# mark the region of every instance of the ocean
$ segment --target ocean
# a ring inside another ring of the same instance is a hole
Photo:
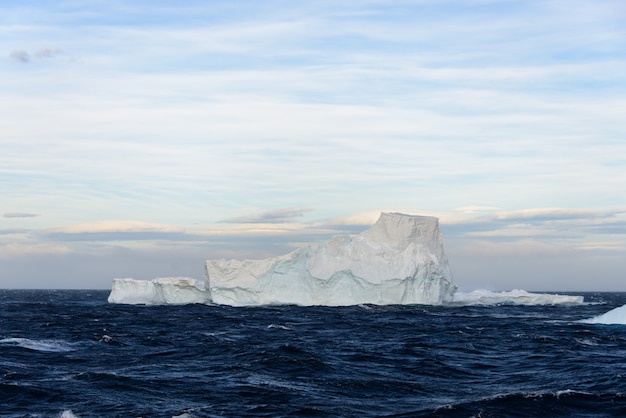
[[[626,325],[594,325],[578,322],[626,304],[626,293],[576,293],[585,296],[586,304],[563,306],[385,306],[317,307],[277,306],[239,308],[207,305],[163,306],[108,305],[108,291],[46,290],[0,290],[0,417],[470,417],[626,417]]]

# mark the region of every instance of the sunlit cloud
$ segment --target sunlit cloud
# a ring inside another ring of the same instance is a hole
[[[470,213],[468,214],[479,212],[491,212],[499,210],[501,210],[501,208],[490,206],[470,205],[466,205],[468,206],[463,206],[455,208],[454,211],[456,211],[464,213]]]
[[[28,244],[18,243],[8,243],[10,244],[0,245],[0,259],[4,259],[18,257],[25,257],[35,255],[62,255],[70,253],[72,250],[67,246],[59,244],[41,243]]]
[[[626,251],[626,245],[622,240],[617,242],[586,242],[580,245],[576,248],[585,251],[590,251],[613,252],[622,252]]]
[[[50,233],[73,234],[88,233],[113,232],[180,232],[181,229],[170,225],[153,223],[133,220],[104,220],[65,226],[64,227],[50,228],[44,232]]]

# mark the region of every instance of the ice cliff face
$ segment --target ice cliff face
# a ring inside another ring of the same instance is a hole
[[[451,301],[456,288],[453,283],[448,261],[445,255],[437,218],[390,213],[383,213],[371,228],[356,236],[338,236],[324,244],[310,245],[283,256],[260,260],[208,260],[205,265],[205,288],[209,289],[213,303],[237,306],[275,304],[324,305],[349,305],[365,303],[378,304],[421,304],[438,305]]]
[[[108,298],[108,303],[129,304],[179,304],[206,303],[210,302],[210,294],[198,286],[194,279],[181,277],[171,277],[169,278],[158,278],[150,281],[130,279],[114,279],[111,292]]]

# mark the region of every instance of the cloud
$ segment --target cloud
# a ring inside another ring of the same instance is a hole
[[[32,213],[12,212],[8,212],[10,213],[5,213],[3,216],[6,218],[29,218],[36,217],[40,216],[40,215]]]
[[[468,236],[483,237],[522,237],[527,236],[534,237],[541,236],[543,237],[553,235],[551,236],[562,235],[562,232],[557,231],[544,228],[539,228],[538,226],[531,224],[513,224],[494,228],[493,229],[485,228],[486,230],[471,232],[466,233]]]
[[[15,61],[25,64],[31,62],[33,58],[40,59],[49,59],[54,58],[59,55],[63,54],[62,50],[58,48],[42,48],[31,54],[24,50],[15,50],[11,52],[10,57]]]
[[[479,212],[492,211],[501,210],[501,208],[493,206],[468,205],[466,206],[461,206],[454,209],[454,211],[457,211],[465,213],[472,213]]]
[[[522,210],[506,211],[498,211],[484,215],[466,216],[450,223],[441,222],[447,232],[456,237],[463,239],[471,237],[488,237],[500,242],[518,238],[540,238],[544,240],[560,240],[571,244],[578,240],[587,240],[596,235],[623,235],[626,231],[626,217],[622,216],[626,212],[624,208],[604,210],[581,208],[531,208]]]
[[[45,229],[39,232],[40,236],[49,241],[100,241],[104,242],[111,241],[147,241],[168,240],[172,241],[191,240],[194,236],[190,236],[181,228],[170,225],[129,220],[108,220],[71,225],[63,227]]]
[[[63,53],[62,49],[56,48],[42,48],[34,53],[33,56],[37,57],[38,58],[52,58]]]
[[[71,225],[63,227],[53,228],[44,231],[50,233],[70,234],[89,233],[124,232],[181,232],[180,228],[171,225],[132,220],[105,220]]]
[[[188,235],[184,233],[149,231],[126,231],[124,232],[92,232],[70,233],[48,233],[43,235],[47,240],[56,241],[78,241],[83,242],[87,241],[98,242],[137,241],[172,241],[170,242],[181,241],[202,240],[194,235]]]
[[[335,232],[360,232],[377,219],[381,210],[438,216],[447,240],[484,240],[508,242],[524,238],[568,245],[624,239],[623,215],[588,209],[566,209],[593,204],[595,208],[614,208],[625,194],[623,176],[626,152],[623,90],[624,70],[622,13],[600,13],[604,8],[588,2],[503,2],[496,8],[485,8],[483,2],[411,2],[389,8],[382,2],[295,2],[287,7],[276,2],[241,6],[154,6],[142,0],[133,7],[119,2],[69,2],[62,7],[15,7],[7,19],[5,51],[16,64],[1,68],[0,168],[10,181],[3,182],[2,206],[47,214],[36,222],[46,229],[74,222],[73,229],[31,231],[31,239],[57,240],[73,247],[123,240],[126,247],[139,240],[141,245],[219,242],[236,254],[238,246],[268,248],[266,242],[289,244],[318,239]],[[148,219],[160,225],[84,224],[94,219]],[[80,65],[55,65],[69,56],[56,45],[81,56]],[[23,71],[34,65],[47,67],[45,71]]]
[[[492,218],[499,220],[528,220],[532,219],[540,221],[543,220],[585,219],[608,217],[621,214],[626,212],[626,208],[621,208],[610,210],[582,209],[574,208],[535,208],[533,209],[527,209],[502,212],[494,214]]]
[[[26,235],[32,231],[29,229],[19,229],[15,228],[17,229],[0,229],[0,236],[9,235]]]
[[[21,50],[14,50],[10,55],[11,58],[16,61],[22,63],[29,63],[31,60],[31,58],[27,51]]]
[[[67,246],[56,243],[31,243],[27,244],[17,243],[11,243],[0,246],[0,258],[9,259],[16,257],[26,257],[34,255],[39,255],[43,254],[54,255],[68,254],[72,250]]]
[[[282,209],[277,209],[249,215],[231,218],[221,221],[222,223],[245,224],[254,224],[258,223],[262,224],[271,223],[269,224],[278,223],[289,223],[293,222],[298,218],[303,216],[303,214],[312,210],[307,208],[280,208]]]
[[[544,258],[571,255],[575,253],[575,250],[566,246],[548,243],[532,239],[524,239],[508,242],[474,241],[457,249],[458,253],[465,256],[471,256],[492,257],[496,258],[503,257],[539,257]]]
[[[626,245],[623,241],[617,242],[595,242],[592,241],[579,244],[577,248],[584,251],[591,251],[614,252],[622,252],[626,251]]]
[[[183,227],[165,224],[128,220],[115,220],[91,222],[35,231],[30,232],[31,237],[47,242],[101,243],[108,245],[113,242],[124,242],[126,246],[141,242],[141,247],[145,248],[158,243],[159,246],[182,245],[211,247],[221,245],[236,249],[239,247],[248,254],[251,246],[275,247],[284,253],[286,247],[292,246],[301,241],[311,242],[331,236],[339,232],[335,229],[294,222],[278,222],[282,215],[284,221],[305,211],[305,209],[277,210],[275,216],[269,216],[275,211],[270,211],[253,217],[247,222],[232,223],[220,222],[211,226]]]

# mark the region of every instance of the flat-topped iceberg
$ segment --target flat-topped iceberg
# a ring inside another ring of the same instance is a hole
[[[158,278],[150,281],[142,280],[137,280],[129,278],[125,279],[114,279],[111,292],[108,298],[108,303],[127,304],[181,304],[204,303],[210,302],[210,294],[204,289],[192,278],[180,277],[170,277],[168,278]]]
[[[582,304],[584,300],[583,296],[566,295],[543,293],[532,293],[522,290],[517,289],[510,291],[497,292],[481,289],[466,293],[458,292],[454,295],[453,304],[458,305],[505,305],[509,304],[514,305],[545,305]]]
[[[363,304],[417,304],[438,305],[451,301],[456,288],[453,283],[448,261],[443,249],[443,242],[436,217],[416,216],[393,213],[382,213],[377,222],[367,230],[357,235],[338,235],[326,243],[309,245],[282,256],[259,260],[208,260],[205,265],[205,287],[209,289],[214,303],[238,306],[275,304],[328,305],[333,306]]]

